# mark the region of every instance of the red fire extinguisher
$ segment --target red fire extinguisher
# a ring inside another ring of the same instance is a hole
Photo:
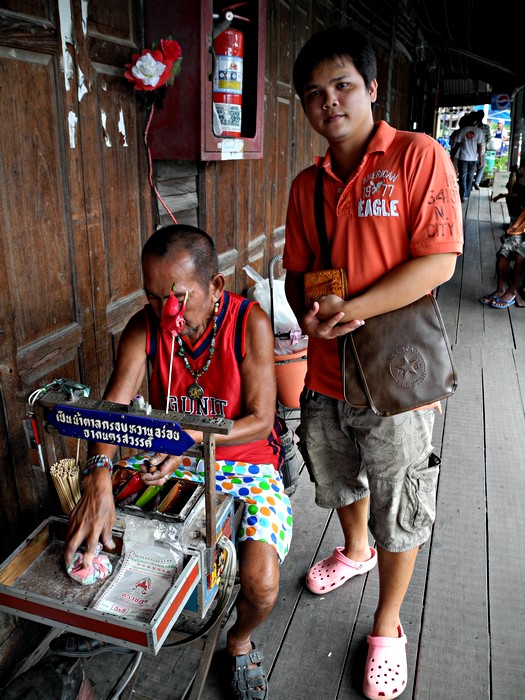
[[[223,31],[214,39],[213,44],[215,56],[215,66],[213,76],[213,107],[216,119],[213,121],[219,126],[215,130],[217,136],[230,137],[240,137],[242,117],[242,97],[244,36],[239,30],[228,28]]]

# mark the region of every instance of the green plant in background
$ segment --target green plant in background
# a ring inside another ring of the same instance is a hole
[[[500,171],[506,171],[508,168],[508,154],[497,156],[496,156],[494,165],[494,169]]]

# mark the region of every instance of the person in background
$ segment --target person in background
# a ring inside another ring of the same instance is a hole
[[[502,140],[502,142],[506,142],[508,139],[508,135],[507,130],[505,127],[505,123],[503,120],[499,120],[497,124],[497,127],[495,132],[494,137]]]
[[[460,133],[462,128],[467,125],[469,117],[465,113],[458,121],[458,125],[456,129],[451,133],[449,141],[449,148],[450,156],[457,175],[458,171],[458,162],[457,153],[458,152],[454,151],[454,156],[452,156],[452,151],[457,141],[458,136]]]
[[[482,130],[475,125],[477,118],[474,114],[470,113],[467,117],[466,124],[460,131],[451,150],[450,155],[452,161],[457,153],[458,161],[459,185],[461,200],[464,202],[468,201],[471,192],[476,171],[482,160],[482,147],[484,143],[484,138]]]
[[[515,223],[521,213],[525,208],[525,163],[522,162],[518,167],[514,166],[511,169],[507,183],[506,182],[507,193],[501,193],[493,197],[493,201],[496,202],[505,199],[509,215],[511,225]]]
[[[491,139],[491,149],[494,150],[497,156],[500,156],[504,154],[507,148],[508,135],[504,120],[498,120],[496,128]]]
[[[516,300],[516,294],[523,280],[525,269],[525,208],[516,221],[507,231],[506,237],[497,253],[496,265],[497,288],[494,292],[485,295],[480,298],[481,303],[496,309],[505,309],[515,304]],[[511,269],[512,260],[514,264]]]
[[[484,136],[484,140],[482,147],[481,161],[476,172],[473,184],[474,190],[479,190],[480,185],[482,180],[485,166],[485,155],[491,139],[491,134],[489,125],[483,121],[485,117],[485,113],[483,109],[476,112],[477,119],[476,124],[482,131]]]
[[[204,416],[218,415],[235,421],[228,435],[216,435],[216,490],[239,498],[247,503],[237,535],[241,589],[236,601],[237,618],[227,635],[227,648],[232,664],[232,697],[238,700],[249,697],[264,700],[268,695],[267,678],[262,666],[263,656],[250,639],[253,631],[269,617],[279,594],[279,566],[289,550],[292,530],[292,510],[277,469],[283,448],[274,431],[276,392],[273,333],[268,315],[255,303],[226,290],[224,277],[218,270],[217,254],[212,240],[204,231],[181,223],[156,230],[146,242],[141,256],[147,305],[130,319],[121,336],[115,366],[103,398],[108,401],[128,405],[143,383],[150,362],[149,401],[154,408],[165,410],[168,401],[171,410]],[[112,548],[112,528],[116,518],[111,479],[114,445],[99,443],[89,445],[89,457],[83,469],[82,497],[71,516],[64,555],[67,566],[82,543],[86,542],[84,566],[90,566],[99,538],[107,548]],[[180,478],[203,481],[203,460],[154,453],[141,475],[146,485],[163,485],[172,474]],[[175,353],[171,353],[173,333],[164,323],[164,308],[174,296],[179,304]],[[187,430],[197,443],[202,443],[203,433]]]
[[[354,409],[344,401],[337,339],[361,326],[368,318],[408,305],[451,278],[462,247],[462,216],[456,176],[447,152],[434,139],[424,134],[398,131],[383,121],[374,122],[372,108],[378,93],[375,53],[361,31],[338,27],[319,32],[310,38],[299,52],[293,70],[294,85],[311,127],[328,141],[328,152],[293,180],[289,197],[283,260],[286,295],[308,339],[307,372],[301,400],[301,440],[305,461],[315,488],[316,504],[337,511],[345,543],[308,570],[306,584],[311,592],[323,596],[378,565],[380,593],[369,636],[363,687],[367,699],[397,698],[407,686],[406,636],[399,616],[420,546],[429,538],[434,519],[438,472],[431,445],[435,406],[388,417],[377,416],[371,409]],[[324,210],[333,266],[345,269],[350,289],[347,300],[331,294],[305,306],[304,274],[324,269],[314,212],[314,191],[318,173],[322,176]],[[375,540],[375,548],[368,544],[368,526]],[[397,671],[392,674],[381,669],[382,664]]]

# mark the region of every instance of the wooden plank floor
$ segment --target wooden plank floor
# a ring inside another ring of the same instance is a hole
[[[505,205],[490,203],[491,189],[480,189],[465,206],[465,253],[458,261],[454,278],[439,290],[439,301],[451,339],[459,377],[459,389],[436,422],[434,444],[442,459],[436,521],[431,539],[419,554],[413,578],[401,613],[408,640],[409,684],[402,698],[421,700],[511,700],[525,697],[525,594],[525,506],[525,308],[497,310],[479,304],[479,296],[495,289],[495,256],[507,217]],[[377,569],[325,596],[314,596],[304,586],[305,573],[312,563],[342,543],[336,515],[315,506],[313,488],[303,469],[298,489],[292,499],[295,517],[292,549],[282,568],[279,600],[270,618],[253,636],[265,652],[272,700],[350,700],[363,697],[361,689],[366,649],[366,635],[370,628],[379,590]],[[156,657],[145,654],[130,696],[138,700],[180,700],[188,696],[187,689],[202,652],[187,645],[177,649],[162,649]],[[128,662],[126,657],[104,654],[85,664],[87,675],[94,680],[95,698],[103,698],[114,682],[114,671]],[[221,634],[203,694],[204,700],[221,700],[229,695],[222,689],[227,664],[224,652],[226,630],[235,618],[231,615]]]

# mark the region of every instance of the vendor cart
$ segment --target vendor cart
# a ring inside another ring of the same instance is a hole
[[[169,538],[177,540],[183,554],[180,569],[148,619],[133,619],[117,610],[99,607],[106,586],[110,585],[113,577],[92,586],[80,586],[67,576],[63,561],[63,549],[68,522],[65,517],[49,517],[0,565],[0,609],[15,615],[47,624],[60,631],[69,631],[114,644],[136,652],[125,674],[118,682],[112,697],[117,698],[138,667],[143,652],[158,653],[181,614],[204,621],[200,630],[186,637],[180,634],[177,644],[184,644],[204,635],[209,635],[210,645],[203,655],[190,698],[196,699],[200,697],[222,620],[233,593],[236,568],[235,531],[243,508],[230,496],[215,491],[215,435],[229,433],[234,421],[221,418],[208,418],[155,410],[143,402],[134,402],[127,406],[51,390],[43,393],[31,407],[43,431],[80,439],[95,440],[128,447],[140,447],[169,454],[191,453],[203,457],[205,465],[205,484],[192,484],[194,488],[178,512],[166,513],[139,508],[131,503],[117,509],[117,520],[113,534],[117,549],[106,553],[112,560],[114,572],[121,571],[127,516],[141,518],[161,532],[169,532]],[[197,449],[188,445],[186,428],[204,432],[203,446]],[[55,443],[52,439],[46,449],[52,458]],[[167,483],[170,489],[177,486]]]

